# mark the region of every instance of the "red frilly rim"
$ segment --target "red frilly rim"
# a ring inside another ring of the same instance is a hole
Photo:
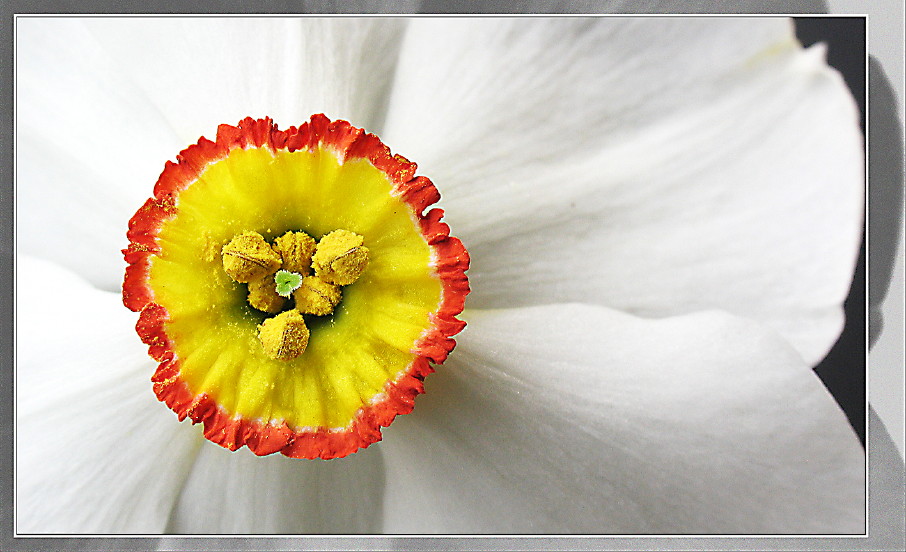
[[[450,227],[442,221],[443,211],[437,208],[424,211],[440,199],[440,194],[428,177],[415,176],[416,164],[399,155],[393,155],[377,136],[367,133],[343,120],[331,121],[321,113],[300,126],[280,131],[270,118],[259,119],[245,118],[236,126],[220,125],[214,142],[203,137],[180,153],[176,163],[168,161],[154,188],[154,193],[129,221],[129,246],[123,252],[127,265],[123,287],[123,301],[128,308],[141,313],[135,330],[148,347],[150,356],[160,363],[152,379],[155,396],[176,412],[180,421],[186,418],[204,425],[204,437],[232,451],[247,445],[257,455],[280,453],[293,458],[335,458],[345,456],[380,440],[382,426],[387,427],[397,415],[411,413],[416,395],[424,392],[423,379],[434,370],[431,364],[441,364],[456,345],[452,336],[464,329],[465,323],[458,319],[470,290],[465,272],[469,266],[469,255],[460,240],[450,235]],[[167,310],[155,302],[149,280],[150,258],[160,251],[157,236],[164,222],[175,216],[177,195],[191,185],[208,166],[225,158],[232,149],[268,147],[273,150],[312,150],[320,145],[332,148],[345,160],[366,159],[388,177],[393,186],[393,194],[410,206],[423,236],[431,248],[433,266],[442,284],[442,298],[437,311],[430,314],[431,326],[414,345],[412,351],[418,355],[399,378],[385,384],[383,391],[369,404],[359,409],[351,425],[341,430],[322,428],[293,429],[285,422],[278,424],[246,419],[227,412],[205,393],[195,395],[180,377],[180,360],[175,356],[173,343],[166,331]]]

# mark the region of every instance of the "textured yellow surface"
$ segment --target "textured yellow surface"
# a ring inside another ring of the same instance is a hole
[[[207,393],[229,412],[251,419],[285,420],[293,427],[345,427],[360,407],[381,391],[386,380],[395,378],[413,360],[412,345],[429,325],[428,314],[438,308],[442,286],[429,266],[431,252],[417,228],[408,207],[390,195],[391,187],[385,176],[366,161],[357,160],[341,165],[331,151],[272,152],[267,149],[234,150],[229,158],[208,167],[202,177],[178,196],[178,216],[164,224],[159,235],[160,255],[152,259],[151,282],[156,302],[166,308],[171,318],[166,327],[181,365],[181,375],[194,393]],[[257,327],[268,315],[251,308],[247,302],[247,286],[229,279],[216,252],[240,232],[257,231],[269,242],[288,231],[303,231],[317,239],[340,227],[362,235],[370,252],[369,266],[355,283],[343,288],[343,299],[333,314],[325,317],[305,316],[312,334],[306,352],[291,362],[268,359],[257,337]]]

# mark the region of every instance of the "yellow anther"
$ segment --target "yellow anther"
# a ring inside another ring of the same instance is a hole
[[[261,235],[255,232],[246,232],[236,236],[227,244],[222,249],[223,266],[228,275],[236,282],[246,283],[274,272],[280,268],[281,258],[270,246]]]
[[[305,276],[311,273],[311,260],[316,248],[316,243],[314,239],[304,232],[294,232],[290,231],[276,239],[272,247],[282,258],[282,268],[288,271],[297,273]]]
[[[259,327],[259,339],[267,355],[272,359],[286,361],[297,357],[305,351],[309,340],[310,333],[301,314],[295,310],[289,310],[266,320]]]
[[[270,313],[277,313],[281,311],[286,301],[286,299],[277,293],[274,274],[269,274],[248,283],[248,301],[251,306],[258,310]]]
[[[301,285],[293,294],[295,302],[295,309],[303,313],[322,316],[332,313],[334,309],[341,299],[341,291],[339,287],[313,276],[303,278]]]
[[[364,238],[357,234],[344,230],[336,230],[324,236],[318,244],[312,260],[312,265],[317,276],[327,282],[338,285],[347,285],[352,283],[360,276],[367,266],[369,253],[368,248],[363,246]]]

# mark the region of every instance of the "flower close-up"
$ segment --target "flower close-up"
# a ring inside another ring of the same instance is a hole
[[[458,318],[469,290],[465,274],[470,258],[458,239],[451,236],[440,209],[425,210],[439,198],[436,189],[428,178],[414,176],[416,165],[388,150],[375,135],[319,114],[300,126],[281,131],[269,120],[244,119],[238,127],[220,125],[215,142],[203,139],[180,154],[178,163],[168,165],[155,186],[155,193],[130,220],[130,245],[123,252],[128,263],[123,289],[124,305],[141,314],[136,328],[153,358],[161,363],[153,378],[156,396],[181,416],[205,425],[204,437],[234,451],[245,444],[259,456],[279,452],[294,458],[341,458],[380,439],[380,427],[389,425],[397,415],[410,412],[432,363],[441,364],[455,344],[452,337],[465,326]]]
[[[27,18],[16,22],[16,532],[28,534],[859,534],[865,531],[865,452],[845,415],[813,370],[839,337],[863,227],[864,153],[857,106],[839,74],[827,65],[823,46],[801,47],[787,18],[306,18]]]

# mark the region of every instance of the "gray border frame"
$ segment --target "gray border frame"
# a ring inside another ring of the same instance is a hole
[[[2,185],[0,189],[0,265],[2,269],[0,301],[4,315],[0,332],[0,350],[3,354],[0,387],[0,417],[2,424],[0,467],[3,473],[0,515],[0,550],[242,550],[263,549],[282,550],[431,550],[454,549],[495,550],[799,550],[894,550],[906,548],[904,533],[904,464],[878,416],[870,410],[868,423],[869,491],[869,537],[846,538],[770,537],[383,537],[206,538],[12,538],[12,445],[13,402],[12,397],[13,216],[12,183],[14,119],[12,94],[3,94],[0,103],[9,123],[0,140]],[[590,2],[503,2],[370,1],[305,3],[285,1],[251,5],[240,0],[219,3],[199,2],[169,6],[164,3],[129,0],[115,4],[97,0],[76,5],[49,1],[25,2],[15,1],[3,5],[2,89],[12,91],[13,13],[103,13],[112,10],[124,13],[241,13],[253,7],[257,13],[560,13],[604,13],[630,11],[641,13],[772,13],[801,14],[825,12],[824,2],[807,1],[789,2],[751,1],[740,12],[727,5],[701,1],[681,2],[617,2],[616,6]],[[879,305],[889,286],[896,245],[902,226],[902,213],[888,205],[903,205],[903,130],[897,113],[899,104],[879,63],[871,59],[869,70],[869,139],[870,143],[869,304]],[[874,206],[888,206],[878,218]]]

